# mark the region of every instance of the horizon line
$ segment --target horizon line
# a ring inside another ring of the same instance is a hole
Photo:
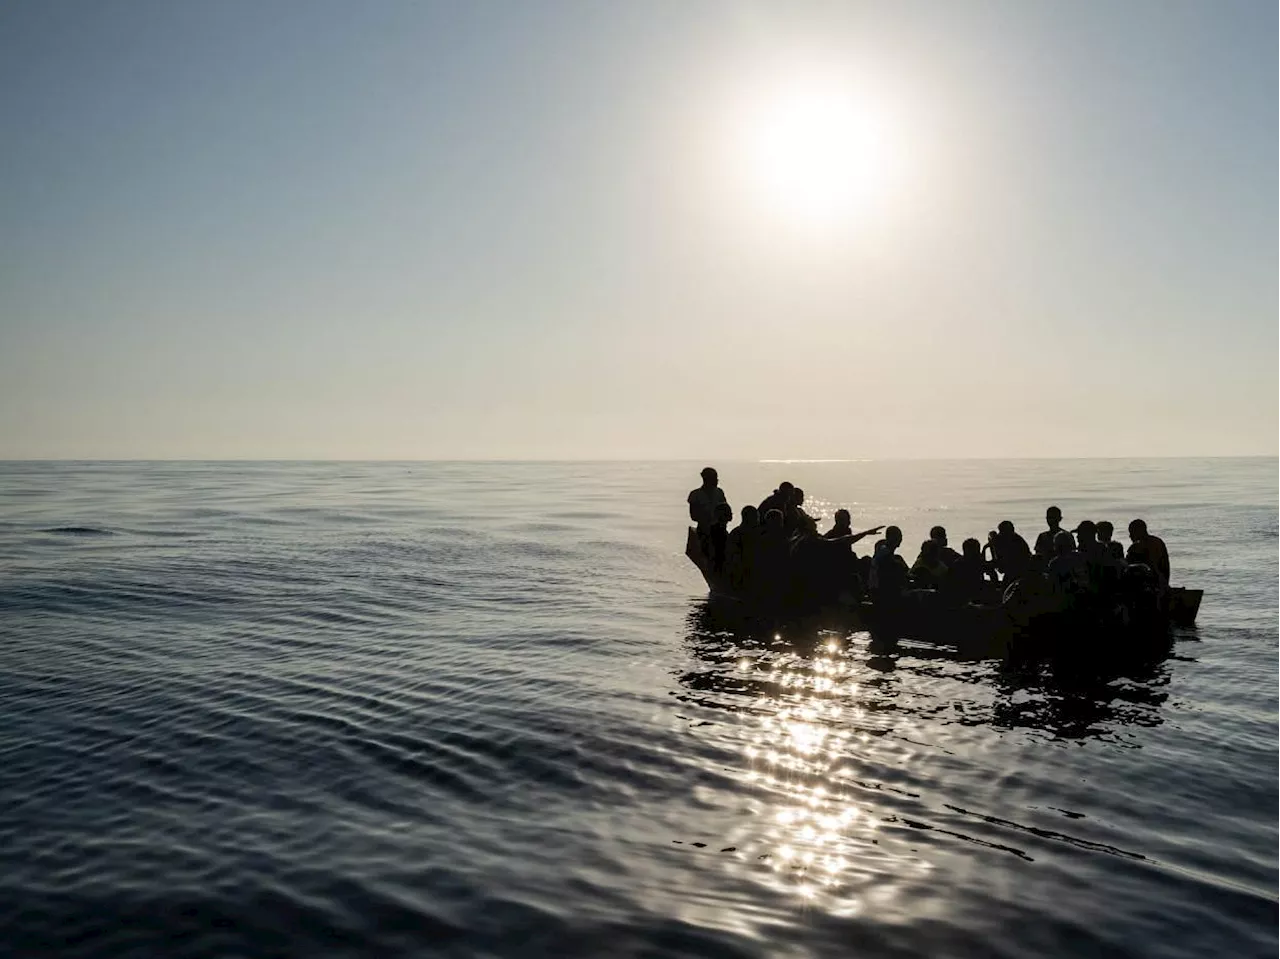
[[[1278,459],[1280,453],[1274,453],[1053,456],[919,456],[840,458],[766,458],[614,457],[505,458],[501,457],[244,457],[75,457],[67,456],[45,457],[0,457],[0,463],[490,463],[501,464],[524,463],[723,463],[769,465],[822,465],[887,462],[1000,462],[1019,461],[1044,462],[1093,460],[1102,461],[1127,461],[1212,459]]]

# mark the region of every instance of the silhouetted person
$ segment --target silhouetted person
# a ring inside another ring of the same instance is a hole
[[[852,535],[851,522],[851,515],[847,509],[839,509],[835,512],[832,528],[825,533],[824,537],[829,539]]]
[[[904,559],[896,553],[902,542],[902,532],[897,526],[889,526],[885,531],[885,538],[878,543],[871,561],[869,589],[877,603],[893,605],[901,599],[909,585],[909,573]]]
[[[920,552],[910,571],[914,585],[919,588],[938,589],[947,573],[947,567],[941,557],[941,548],[937,540],[930,538],[921,544]]]
[[[942,563],[949,568],[961,559],[960,554],[953,549],[949,547],[946,529],[940,525],[932,527],[930,531],[930,539],[938,543],[938,554]]]
[[[1135,519],[1127,526],[1131,543],[1126,556],[1127,562],[1131,564],[1143,564],[1149,566],[1156,575],[1161,587],[1167,587],[1170,579],[1170,564],[1167,549],[1162,539],[1149,533],[1144,520]]]
[[[759,594],[767,600],[777,601],[789,585],[790,551],[782,510],[773,509],[767,512],[758,545],[755,578]]]
[[[696,532],[703,555],[711,562],[713,558],[712,529],[724,521],[717,508],[722,505],[728,505],[723,491],[718,487],[718,473],[714,468],[706,467],[701,471],[702,485],[688,493],[689,517],[696,525]]]
[[[983,557],[981,544],[974,538],[968,538],[962,542],[962,553],[959,558],[948,570],[943,582],[943,591],[952,602],[960,604],[977,601],[981,598],[985,581],[986,563]]]
[[[796,486],[792,488],[790,502],[784,511],[784,524],[789,535],[804,531],[811,531],[816,532],[817,527],[816,520],[803,510],[804,491]]]
[[[763,500],[759,506],[759,516],[767,517],[768,512],[773,509],[783,511],[791,503],[793,484],[784,480],[775,491]]]
[[[1085,558],[1075,547],[1075,541],[1070,532],[1060,530],[1054,541],[1055,556],[1049,562],[1047,572],[1051,583],[1062,592],[1073,593],[1085,591],[1089,584],[1087,566]]]
[[[1107,546],[1099,541],[1097,535],[1099,525],[1084,519],[1074,531],[1077,539],[1077,548],[1085,563],[1087,572],[1090,590],[1096,594],[1112,594],[1119,584],[1122,570],[1125,564],[1123,559],[1117,559]]]
[[[753,584],[757,557],[762,530],[756,507],[748,505],[741,509],[741,523],[727,534],[726,543],[726,567],[729,571],[730,581],[735,590],[744,591]]]
[[[883,525],[872,527],[856,533],[851,530],[851,517],[849,511],[845,509],[838,509],[835,514],[833,527],[823,535],[828,539],[846,539],[850,545],[857,542],[870,535],[876,534],[885,529]]]
[[[1024,577],[1030,569],[1032,556],[1030,548],[1026,542],[1016,531],[1014,525],[1011,521],[1006,520],[999,523],[995,536],[990,542],[994,564],[1001,574],[1006,583],[1015,581]]]
[[[1062,512],[1057,506],[1050,506],[1046,512],[1046,521],[1049,528],[1039,534],[1035,542],[1034,552],[1037,557],[1046,560],[1050,560],[1057,554],[1056,541],[1057,534],[1064,531],[1061,528]]]
[[[713,568],[718,572],[723,571],[725,566],[728,525],[733,520],[733,510],[728,504],[722,502],[716,506],[716,521],[712,526],[709,532],[709,538],[711,546],[711,555]]]
[[[1121,561],[1125,561],[1125,550],[1120,543],[1113,541],[1114,527],[1109,521],[1101,521],[1096,524],[1098,540],[1112,557]]]
[[[857,568],[857,560],[850,547],[855,534],[836,537],[821,536],[815,527],[803,526],[791,536],[792,558],[793,594],[796,599],[811,604],[835,601],[844,590],[855,594],[860,591],[861,584]]]

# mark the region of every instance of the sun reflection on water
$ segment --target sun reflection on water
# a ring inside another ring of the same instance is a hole
[[[754,853],[755,871],[769,885],[793,894],[808,907],[849,915],[858,912],[868,889],[893,884],[886,876],[906,877],[920,874],[925,867],[915,856],[903,858],[881,843],[879,815],[867,803],[852,771],[863,764],[863,745],[873,738],[868,731],[879,732],[860,699],[863,666],[849,660],[845,641],[827,636],[812,646],[810,656],[794,648],[738,663],[738,670],[750,681],[753,697],[745,713],[749,718],[742,747],[746,782],[763,793],[763,813],[740,843]],[[882,765],[887,757],[879,754],[873,762]]]
[[[939,822],[967,814],[921,793],[946,777],[956,749],[973,740],[962,731],[974,726],[1017,727],[1058,738],[1107,735],[1129,723],[1158,724],[1167,676],[1157,666],[1134,666],[1136,681],[1084,677],[937,648],[880,643],[866,634],[794,629],[788,635],[717,617],[706,606],[691,616],[691,641],[699,667],[682,675],[682,702],[732,714],[734,721],[710,725],[706,745],[712,745],[716,772],[740,783],[732,798],[743,814],[724,821],[724,868],[731,876],[763,885],[806,909],[840,916],[919,917],[924,909],[946,910],[949,898],[929,895],[930,877],[948,843],[973,843],[1026,859],[1015,843],[971,833],[971,826]],[[725,750],[738,753],[739,763],[724,764]]]

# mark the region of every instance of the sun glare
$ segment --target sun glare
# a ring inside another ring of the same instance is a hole
[[[801,225],[841,224],[856,217],[884,195],[895,172],[891,138],[883,116],[848,84],[829,77],[800,77],[762,92],[739,113],[738,150],[743,160],[748,188],[764,209]]]

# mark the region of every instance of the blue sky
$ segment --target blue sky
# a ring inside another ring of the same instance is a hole
[[[58,2],[0,9],[0,457],[496,458],[970,456],[1275,454],[1277,446],[1276,6],[1262,3],[620,3]],[[754,190],[736,124],[777,86],[815,70],[886,121],[887,186],[868,187],[870,204],[821,227],[787,218],[784,199]]]

